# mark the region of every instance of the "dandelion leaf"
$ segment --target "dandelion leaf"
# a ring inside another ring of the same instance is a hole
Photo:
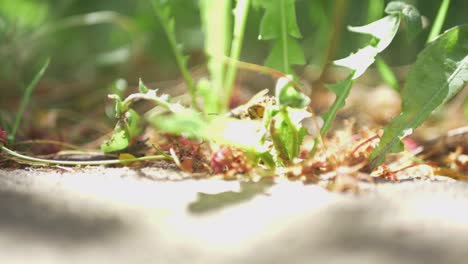
[[[259,39],[264,40],[273,40],[274,42],[272,50],[265,63],[268,66],[284,72],[285,73],[292,73],[291,65],[298,64],[304,64],[305,60],[303,52],[296,40],[302,37],[296,21],[295,4],[295,0],[257,0],[253,2],[254,6],[259,6],[263,8],[265,12],[261,21]]]
[[[372,167],[379,166],[385,159],[386,154],[402,150],[400,140],[411,133],[417,127],[437,108],[451,98],[464,87],[464,83],[468,81],[468,25],[463,25],[452,28],[444,33],[426,47],[419,55],[416,62],[412,67],[409,72],[406,85],[402,92],[402,112],[385,127],[384,133],[377,148],[371,154],[371,163]]]

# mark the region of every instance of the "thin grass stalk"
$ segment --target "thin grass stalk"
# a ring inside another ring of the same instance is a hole
[[[239,60],[240,55],[245,31],[245,27],[249,11],[250,0],[238,0],[236,6],[234,10],[234,22],[233,39],[230,54],[230,58],[235,60]],[[225,93],[222,109],[227,109],[232,91],[237,72],[237,64],[229,64],[227,67],[227,71],[224,85]]]
[[[50,59],[48,58],[29,84],[26,88],[23,95],[17,114],[16,113],[14,124],[11,131],[9,135],[9,144],[14,143],[19,126],[25,110],[27,106],[30,102],[31,100],[32,94],[39,81],[42,77],[48,67],[49,63],[50,63]]]
[[[431,30],[427,40],[426,43],[428,43],[434,40],[440,33],[446,17],[450,4],[450,0],[443,0],[438,10],[438,12]]]

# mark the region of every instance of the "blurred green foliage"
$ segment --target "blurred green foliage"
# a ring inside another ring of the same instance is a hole
[[[26,82],[31,79],[38,64],[48,57],[52,59],[46,78],[65,83],[76,83],[93,89],[103,87],[120,77],[125,78],[135,84],[140,76],[148,81],[157,80],[165,80],[177,78],[179,74],[166,37],[148,1],[109,0],[105,1],[77,0],[6,0],[0,2],[0,56],[2,63],[0,67],[0,91],[5,95],[19,96],[24,88]],[[340,29],[341,36],[332,60],[346,56],[368,40],[352,37],[352,33],[347,31],[345,25],[363,25],[383,15],[382,8],[389,0],[350,0],[346,1],[342,25],[334,25],[333,15],[337,0],[297,0],[296,4],[298,27],[304,38],[299,41],[308,63],[323,66],[324,57],[333,29]],[[184,46],[187,53],[195,55],[203,54],[203,35],[200,22],[199,0],[169,0],[177,26],[177,38]],[[258,41],[259,27],[263,11],[259,8],[252,9],[248,17],[246,34],[241,59],[245,61],[262,64],[268,55],[271,43]],[[427,28],[414,42],[409,42],[404,34],[399,33],[394,42],[382,55],[385,60],[391,66],[408,64],[414,62],[416,55],[423,47],[428,34]],[[443,30],[467,22],[468,1],[454,0],[451,4]],[[407,0],[412,4],[426,17],[429,24],[434,20],[440,1]],[[189,65],[203,64],[204,56],[192,56]],[[64,84],[64,89],[73,89],[68,87]],[[4,99],[0,99],[0,104],[4,103]],[[90,17],[85,14],[96,14]]]

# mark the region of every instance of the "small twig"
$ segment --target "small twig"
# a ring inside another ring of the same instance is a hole
[[[141,157],[137,158],[123,159],[105,160],[99,161],[76,161],[58,160],[54,160],[37,158],[21,154],[9,149],[4,146],[0,146],[0,150],[2,150],[6,153],[12,156],[26,161],[58,165],[72,165],[76,166],[83,165],[81,166],[92,165],[103,165],[120,164],[140,161],[157,160],[165,160],[170,159],[165,155],[158,155]]]
[[[219,58],[212,56],[212,57],[217,59],[222,60],[227,64],[233,64],[237,65],[237,67],[251,71],[252,71],[269,75],[279,78],[283,77],[287,79],[298,91],[304,92],[304,89],[301,84],[300,84],[286,74],[282,72],[269,67],[251,63],[246,62],[237,60],[229,57]]]
[[[363,146],[366,144],[367,144],[376,139],[380,138],[380,136],[379,135],[375,135],[371,137],[360,143],[351,153],[351,155],[354,155],[357,151],[358,150]]]
[[[422,165],[419,163],[414,163],[397,169],[390,171],[395,174],[397,173],[405,170],[411,168]]]

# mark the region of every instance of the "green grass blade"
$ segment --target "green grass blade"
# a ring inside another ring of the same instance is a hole
[[[330,90],[336,94],[336,98],[334,102],[328,111],[323,114],[322,117],[324,121],[324,125],[321,129],[321,135],[325,135],[331,127],[332,123],[334,120],[339,109],[345,106],[346,99],[349,95],[353,82],[354,71],[349,74],[347,79],[340,81],[335,84],[330,84],[326,85]]]
[[[234,10],[234,26],[233,39],[230,54],[230,59],[238,60],[241,52],[247,18],[249,12],[250,0],[238,0],[237,5]],[[227,109],[232,91],[232,87],[234,83],[237,71],[237,64],[229,64],[227,67],[226,79],[224,84],[225,90],[224,100],[222,108]]]
[[[188,91],[191,97],[193,107],[199,111],[201,111],[196,100],[196,86],[191,74],[187,66],[187,57],[183,54],[181,46],[177,44],[175,33],[175,23],[173,18],[170,13],[170,8],[167,4],[167,2],[154,0],[150,2],[153,4],[153,9],[160,22],[167,37],[170,45],[175,57],[177,64],[187,86]]]
[[[445,20],[448,9],[450,5],[450,0],[443,0],[440,7],[439,8],[436,18],[432,27],[426,43],[428,43],[434,40],[440,33],[442,29],[443,24]]]
[[[36,74],[33,79],[27,87],[23,95],[17,114],[15,118],[14,124],[12,128],[11,132],[9,136],[9,143],[13,143],[15,140],[17,131],[21,122],[22,117],[25,110],[31,99],[32,93],[37,84],[42,77],[46,70],[50,62],[50,58],[49,57],[40,69]]]
[[[224,90],[225,74],[226,64],[217,58],[225,58],[229,53],[230,44],[232,35],[231,22],[231,1],[207,0],[202,0],[200,3],[203,29],[205,34],[205,44],[204,42],[205,53],[209,56],[208,63],[208,69],[210,73],[210,84],[212,92],[216,97],[211,99],[216,99],[213,103],[205,105],[211,109],[204,109],[209,113],[215,113],[224,112],[228,109],[223,109],[223,102],[222,98],[226,96]]]
[[[397,92],[400,92],[400,89],[397,78],[395,74],[388,64],[381,58],[377,56],[376,61],[376,65],[379,72],[384,82],[386,83]]]

